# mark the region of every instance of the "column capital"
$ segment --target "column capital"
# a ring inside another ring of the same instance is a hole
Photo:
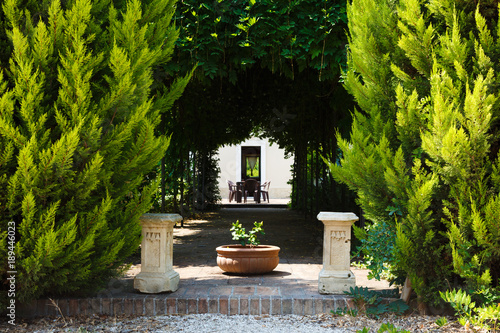
[[[173,224],[173,225],[178,222],[182,221],[182,216],[178,214],[174,214],[152,213],[146,213],[148,214],[143,214],[140,219],[141,224],[146,225],[144,224],[149,224],[153,225],[158,224],[158,225],[169,224]]]
[[[354,222],[359,220],[358,216],[355,214],[351,212],[321,212],[317,215],[317,219],[323,222],[323,223],[334,222]]]

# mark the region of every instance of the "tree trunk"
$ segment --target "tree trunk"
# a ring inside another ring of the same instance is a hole
[[[409,302],[412,291],[412,286],[409,277],[406,277],[405,283],[404,283],[401,294],[401,298],[404,302],[408,304]]]

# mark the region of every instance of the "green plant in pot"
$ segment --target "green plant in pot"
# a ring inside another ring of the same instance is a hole
[[[232,239],[240,242],[240,244],[223,245],[216,248],[217,254],[217,264],[222,270],[229,273],[244,274],[261,274],[273,271],[277,266],[279,262],[279,254],[280,248],[272,245],[261,245],[257,237],[258,234],[265,234],[263,228],[263,222],[254,222],[254,227],[247,234],[246,230],[238,220],[232,224],[230,230],[233,237]]]
[[[246,229],[242,227],[242,224],[237,221],[232,224],[230,231],[232,232],[233,240],[239,241],[242,246],[248,245],[251,247],[256,246],[260,244],[260,241],[256,238],[259,233],[263,235],[265,234],[263,228],[263,221],[259,222],[254,222],[254,226],[252,230],[247,234]]]

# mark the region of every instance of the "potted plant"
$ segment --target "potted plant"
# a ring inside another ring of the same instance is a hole
[[[261,245],[257,238],[257,234],[264,234],[263,227],[263,222],[254,222],[254,228],[248,233],[237,220],[232,226],[230,230],[234,240],[240,241],[240,244],[224,245],[216,248],[217,254],[217,264],[223,271],[232,273],[245,274],[260,274],[270,272],[275,269],[279,262],[279,255],[280,247],[269,245]]]

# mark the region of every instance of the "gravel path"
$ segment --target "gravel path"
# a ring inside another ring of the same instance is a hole
[[[0,323],[0,331],[7,331],[19,333],[31,332],[35,333],[70,332],[84,333],[89,332],[116,332],[120,333],[139,332],[188,332],[211,333],[221,332],[262,333],[293,333],[297,332],[312,333],[328,333],[355,332],[365,327],[370,328],[370,332],[377,332],[381,325],[385,323],[390,323],[399,328],[405,329],[411,332],[470,332],[449,319],[449,324],[442,328],[438,327],[435,322],[438,317],[428,316],[417,316],[387,317],[377,320],[362,316],[355,317],[326,315],[306,316],[287,315],[283,316],[234,316],[205,314],[203,315],[184,315],[128,318],[124,317],[120,318],[104,316],[95,316],[76,318],[43,318],[35,320],[20,322],[14,327],[4,323]],[[479,330],[475,332],[483,332]]]

